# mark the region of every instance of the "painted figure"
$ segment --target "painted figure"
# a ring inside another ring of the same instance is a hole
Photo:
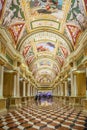
[[[16,10],[17,9],[11,10],[9,8],[7,16],[4,18],[3,25],[9,25],[14,15],[14,13]]]

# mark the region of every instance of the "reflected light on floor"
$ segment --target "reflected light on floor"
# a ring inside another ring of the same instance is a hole
[[[52,103],[45,101],[43,102],[41,102],[41,106],[48,106],[52,105]]]

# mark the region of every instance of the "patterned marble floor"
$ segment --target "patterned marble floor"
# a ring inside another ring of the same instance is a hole
[[[37,105],[38,104],[34,101],[31,101],[28,105],[28,106],[23,107],[16,110],[10,111],[7,114],[3,115],[0,116],[0,130],[87,130],[87,115],[83,111],[79,110],[78,111],[75,109],[71,107],[66,105],[62,105],[58,102],[55,102],[55,101],[49,104],[46,103],[48,102],[44,102],[42,105],[41,103]]]

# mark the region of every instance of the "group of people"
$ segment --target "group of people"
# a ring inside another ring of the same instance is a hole
[[[52,99],[52,94],[50,93],[37,93],[35,96],[35,101],[38,101],[36,100],[40,101]]]

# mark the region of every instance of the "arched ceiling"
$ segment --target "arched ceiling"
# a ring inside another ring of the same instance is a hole
[[[76,43],[78,39],[87,27],[87,0],[0,0],[0,23],[1,25],[6,27],[9,31],[13,40],[13,44],[16,49],[17,49],[24,58],[24,60],[28,66],[34,77],[40,85],[44,84],[44,86],[49,85],[53,82],[60,72],[62,67],[63,66],[66,59],[72,52],[76,47]]]
[[[28,65],[30,70],[31,70],[33,75],[37,81],[37,82],[41,83],[44,82],[44,84],[49,83],[51,83],[59,73],[61,69],[62,65],[63,67],[64,62],[68,55],[73,51],[73,47],[71,43],[71,42],[68,41],[66,37],[62,36],[63,35],[59,33],[54,31],[54,30],[49,29],[45,30],[41,29],[43,30],[38,30],[31,33],[25,36],[26,37],[22,39],[18,45],[17,48],[23,56],[27,65]],[[47,78],[47,82],[46,80]]]

